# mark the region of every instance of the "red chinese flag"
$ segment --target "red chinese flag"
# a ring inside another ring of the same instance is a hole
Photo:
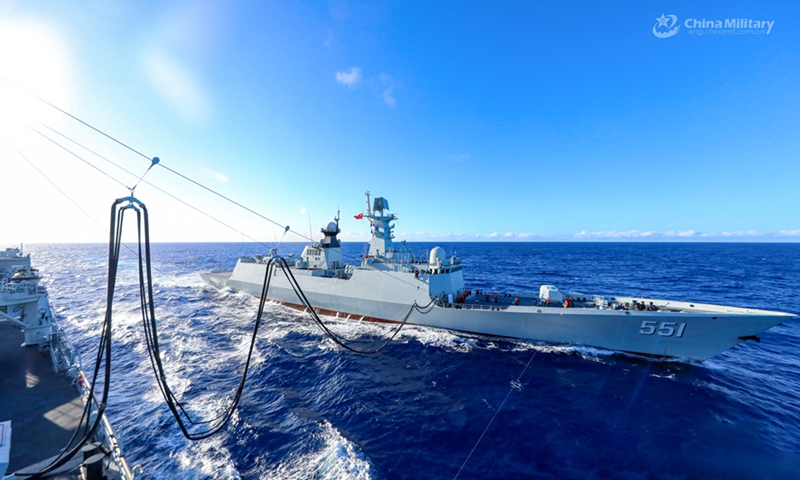
[[[354,216],[355,219],[363,219],[363,213],[359,213],[359,214]]]

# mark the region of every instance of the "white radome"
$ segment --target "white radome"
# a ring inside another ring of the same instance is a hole
[[[433,248],[430,252],[429,257],[429,263],[432,265],[442,265],[446,257],[444,249],[438,246]]]

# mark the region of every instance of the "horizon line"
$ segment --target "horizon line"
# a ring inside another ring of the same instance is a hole
[[[515,239],[504,240],[506,239],[488,240],[484,239],[464,240],[449,240],[445,239],[427,240],[414,240],[404,241],[408,243],[474,243],[497,244],[522,244],[545,243],[575,243],[590,244],[594,243],[605,244],[619,243],[634,244],[800,244],[800,239],[791,239],[781,240],[777,239],[743,240],[739,238],[726,240],[717,238],[711,239],[654,239],[650,240],[638,238],[634,239],[615,238],[611,239],[595,239],[537,239],[533,240]],[[239,241],[195,241],[180,240],[176,241],[151,241],[150,244],[243,244],[262,245],[277,242]],[[0,249],[13,248],[26,245],[106,245],[107,242],[46,242],[38,242],[0,243]],[[339,240],[343,244],[368,243],[368,240]],[[319,242],[295,241],[284,241],[280,244],[314,244]],[[122,243],[136,243],[123,241]],[[403,241],[395,241],[400,244]]]

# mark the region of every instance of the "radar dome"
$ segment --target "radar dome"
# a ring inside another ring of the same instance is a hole
[[[337,234],[338,228],[335,222],[332,221],[331,223],[330,221],[326,228],[326,232]]]
[[[442,265],[446,257],[445,252],[443,248],[437,246],[433,248],[430,252],[429,259],[429,263],[433,265]]]

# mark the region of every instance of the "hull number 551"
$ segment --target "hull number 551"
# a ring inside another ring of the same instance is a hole
[[[682,338],[683,335],[686,328],[686,323],[649,321],[643,321],[640,328],[639,333],[645,335],[652,335],[657,333],[659,336]]]

